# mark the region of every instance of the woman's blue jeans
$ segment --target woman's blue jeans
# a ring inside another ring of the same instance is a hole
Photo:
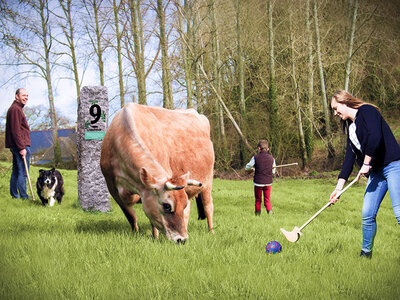
[[[27,189],[26,184],[27,180],[27,176],[23,159],[19,152],[18,148],[9,148],[13,155],[13,164],[11,177],[10,182],[10,193],[12,197],[19,198],[24,198],[28,199],[29,197],[27,193]],[[26,152],[27,150],[26,159],[29,170],[29,165],[31,152],[29,146],[26,146]]]
[[[387,191],[389,190],[389,192],[395,217],[400,225],[400,160],[391,163],[379,171],[372,171],[369,177],[364,197],[364,202],[362,212],[363,238],[362,250],[366,252],[372,251],[374,239],[377,231],[376,216],[381,203]]]

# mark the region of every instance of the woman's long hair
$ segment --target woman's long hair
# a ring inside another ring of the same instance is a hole
[[[374,106],[379,112],[379,108],[376,105],[369,103],[366,102],[353,96],[353,95],[348,92],[344,90],[339,90],[333,94],[331,102],[334,98],[337,103],[345,104],[348,107],[355,109],[357,109],[363,105],[368,104]],[[347,120],[345,121],[341,119],[340,122],[341,127],[344,133],[345,133],[351,121]]]

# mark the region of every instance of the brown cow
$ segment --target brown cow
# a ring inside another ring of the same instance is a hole
[[[211,194],[213,176],[214,154],[213,145],[210,138],[210,129],[209,120],[203,115],[199,115],[194,109],[182,110],[170,110],[158,107],[151,107],[130,103],[118,112],[113,119],[108,129],[102,144],[101,159],[100,165],[110,193],[121,208],[129,222],[133,231],[138,231],[136,212],[132,206],[141,199],[144,212],[152,224],[154,237],[158,237],[158,229],[164,232],[169,240],[184,243],[188,237],[187,227],[190,210],[190,199],[199,195],[202,201],[205,215],[207,217],[209,230],[212,231],[213,204]]]

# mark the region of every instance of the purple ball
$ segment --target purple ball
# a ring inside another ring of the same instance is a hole
[[[279,242],[275,241],[271,241],[266,244],[266,252],[271,254],[271,253],[273,254],[281,252],[282,248],[281,244]]]

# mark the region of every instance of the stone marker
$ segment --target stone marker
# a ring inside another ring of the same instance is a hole
[[[104,177],[100,168],[101,144],[107,129],[108,115],[108,96],[106,87],[100,86],[86,86],[81,89],[78,106],[77,133],[77,157],[78,179],[78,195],[80,203],[83,209],[87,211],[97,211],[106,212],[110,210],[110,198]]]

